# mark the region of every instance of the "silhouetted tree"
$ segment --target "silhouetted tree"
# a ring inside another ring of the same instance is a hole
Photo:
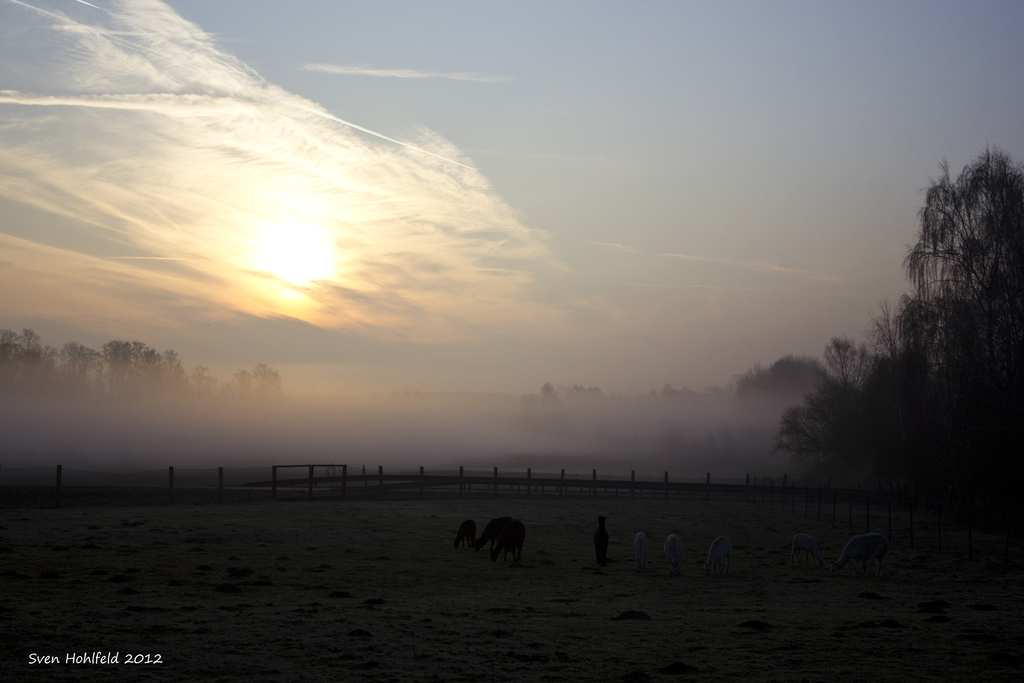
[[[256,398],[263,400],[271,400],[283,398],[283,393],[280,375],[271,366],[261,363],[253,367],[252,374],[253,393]]]
[[[773,446],[774,451],[790,452],[797,460],[818,465],[840,465],[846,468],[855,467],[863,458],[866,448],[864,433],[867,421],[864,409],[864,389],[871,369],[871,358],[867,348],[844,337],[834,337],[824,351],[825,367],[816,391],[806,396],[802,404],[788,408],[782,415],[779,432]]]
[[[785,412],[774,447],[803,460],[859,465],[861,470],[939,482],[955,480],[969,487],[997,488],[1008,486],[1024,473],[1024,310],[1024,167],[999,150],[986,150],[953,180],[944,161],[941,175],[927,190],[917,242],[910,248],[904,265],[914,291],[903,297],[896,312],[883,303],[869,330],[873,352],[837,339],[826,350],[827,379],[802,405]]]
[[[742,398],[751,398],[757,396],[770,396],[797,399],[815,390],[825,371],[821,362],[815,358],[787,355],[778,359],[767,368],[758,363],[735,380],[737,395]]]
[[[927,362],[936,398],[931,409],[941,411],[941,465],[956,477],[994,480],[1021,474],[1022,437],[1024,433],[1024,167],[999,150],[986,150],[953,180],[944,161],[941,176],[930,185],[920,215],[920,233],[904,264],[915,290],[903,300],[902,323],[905,333],[914,339]]]

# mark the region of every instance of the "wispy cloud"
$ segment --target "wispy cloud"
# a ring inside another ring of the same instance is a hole
[[[594,245],[609,247],[629,253],[647,256],[667,258],[693,262],[716,264],[725,266],[734,267],[760,272],[792,276],[815,281],[838,283],[844,281],[840,277],[821,271],[805,269],[790,268],[766,261],[754,260],[741,260],[707,256],[678,253],[651,253],[641,252],[621,244],[588,240],[587,242]]]
[[[470,72],[458,73],[433,72],[407,69],[386,69],[347,65],[339,65],[319,63],[310,63],[298,67],[303,70],[339,75],[362,76],[407,79],[444,79],[493,83],[502,82],[511,82],[511,78],[504,76],[492,76]]]
[[[0,91],[0,195],[62,217],[82,232],[108,235],[126,247],[121,253],[148,254],[148,258],[96,258],[47,236],[36,241],[0,242],[0,259],[31,265],[38,282],[50,271],[68,286],[65,298],[93,291],[80,306],[66,306],[72,316],[101,315],[99,308],[120,296],[134,299],[124,314],[158,317],[175,306],[266,316],[291,316],[322,326],[354,329],[415,340],[462,338],[475,330],[557,324],[559,312],[530,298],[535,275],[560,267],[535,232],[523,226],[490,184],[452,144],[424,128],[413,141],[399,141],[333,116],[319,105],[273,85],[235,57],[220,50],[210,36],[157,0],[134,0],[94,14],[101,25],[84,25],[48,9],[35,14],[52,21],[49,27],[27,24],[19,39],[46,41],[44,78],[33,92]],[[11,268],[0,271],[0,288],[7,292],[15,275]]]

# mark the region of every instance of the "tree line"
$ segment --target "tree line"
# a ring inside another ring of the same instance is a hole
[[[0,332],[0,392],[50,394],[84,397],[104,396],[117,399],[128,399],[157,394],[202,397],[218,396],[231,398],[272,400],[284,397],[279,372],[263,362],[249,369],[239,369],[228,382],[220,384],[206,366],[197,365],[188,373],[176,351],[168,350],[161,353],[140,341],[111,340],[98,351],[73,341],[65,344],[59,349],[42,343],[40,336],[31,329],[25,329],[19,334],[4,328]]]
[[[1008,492],[1024,473],[1024,166],[999,150],[985,150],[954,179],[943,161],[940,177],[929,184],[919,216],[919,232],[903,263],[911,288],[895,306],[884,302],[870,319],[866,344],[836,336],[825,350],[818,387],[783,415],[773,448],[819,470],[983,490]]]

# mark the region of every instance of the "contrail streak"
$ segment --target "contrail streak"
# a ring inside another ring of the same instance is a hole
[[[104,9],[83,0],[75,0],[78,2],[85,5],[101,10]]]
[[[354,123],[341,119],[330,114],[267,95],[268,98],[290,107],[328,119],[368,134],[415,151],[473,171],[473,167],[390,137]],[[12,3],[45,16],[56,19],[61,22],[73,24],[93,31],[114,42],[121,43],[140,52],[156,55],[179,66],[183,66],[158,51],[137,44],[119,37],[110,35],[93,27],[82,24],[69,18],[34,6],[19,0],[7,0]],[[103,9],[82,0],[77,1],[98,9]]]
[[[277,98],[268,95],[269,98],[287,106],[307,112],[339,123],[393,143],[456,165],[472,170],[472,167],[454,160],[447,158],[412,145],[387,136],[324,112],[319,111]]]

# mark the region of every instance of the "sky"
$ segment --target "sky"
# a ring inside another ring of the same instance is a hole
[[[954,174],[989,145],[1024,160],[1023,4],[1016,2],[557,2],[315,2],[0,0],[0,329],[34,328],[50,344],[138,339],[221,373],[265,361],[281,371],[287,391],[537,392],[542,383],[594,385],[609,393],[722,386],[754,364],[792,353],[818,356],[833,335],[861,337],[878,302],[904,293],[903,256],[915,237],[923,192],[945,158]]]

